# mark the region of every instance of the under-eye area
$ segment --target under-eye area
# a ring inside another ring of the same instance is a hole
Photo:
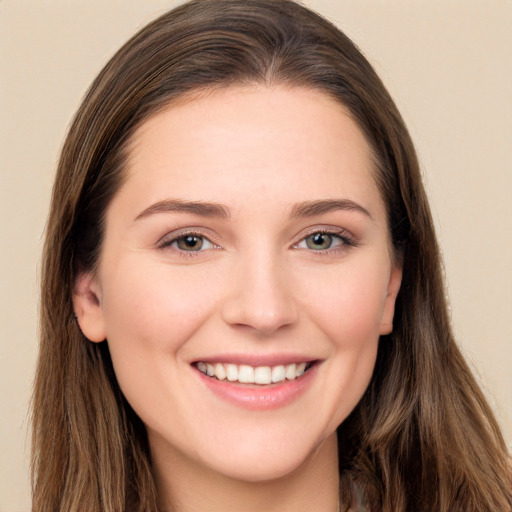
[[[273,366],[254,366],[243,364],[238,365],[231,363],[212,363],[204,361],[199,361],[192,364],[200,372],[209,377],[222,381],[226,381],[243,384],[269,385],[298,379],[311,369],[318,362],[312,361],[277,365]]]

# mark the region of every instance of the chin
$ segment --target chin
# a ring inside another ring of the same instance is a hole
[[[213,469],[218,473],[223,475],[228,478],[249,483],[261,483],[279,480],[292,474],[300,468],[304,463],[305,459],[298,459],[294,460],[290,459],[285,461],[281,460],[253,461],[246,460],[244,461],[238,460],[236,464],[223,464]]]
[[[283,479],[306,467],[314,464],[318,453],[323,452],[321,457],[325,464],[325,455],[337,464],[337,442],[335,431],[333,434],[314,443],[304,439],[294,443],[287,442],[267,443],[254,443],[237,446],[237,450],[229,450],[229,456],[218,460],[216,464],[212,464],[212,459],[202,462],[209,464],[211,469],[215,472],[229,478],[250,483],[261,483]]]

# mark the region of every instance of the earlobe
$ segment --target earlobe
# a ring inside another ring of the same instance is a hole
[[[96,276],[91,273],[82,273],[76,278],[73,299],[74,309],[78,324],[83,334],[92,342],[100,342],[104,341],[106,337],[104,317],[101,300],[101,290],[98,282]]]
[[[393,320],[394,316],[396,299],[401,285],[403,271],[401,265],[394,265],[392,269],[388,285],[382,317],[380,327],[380,335],[386,335],[391,333],[393,329]]]

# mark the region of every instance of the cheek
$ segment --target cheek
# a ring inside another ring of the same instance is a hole
[[[387,292],[387,273],[373,266],[347,266],[337,271],[326,273],[322,280],[323,286],[310,287],[302,294],[308,305],[304,307],[310,313],[312,319],[334,343],[337,348],[362,349],[366,343],[375,343],[379,337],[380,325]]]
[[[323,384],[327,399],[319,408],[319,414],[331,419],[328,424],[327,432],[333,432],[347,417],[356,406],[365,392],[373,374],[380,337],[380,325],[386,292],[382,277],[367,269],[366,272],[348,272],[338,276],[338,286],[330,286],[327,292],[321,294],[309,309],[312,321],[325,335],[330,341],[330,356],[326,363],[326,380]]]
[[[208,276],[199,276],[190,268],[184,267],[179,271],[158,261],[151,265],[141,263],[137,257],[125,259],[117,264],[115,271],[109,273],[109,278],[104,287],[103,294],[104,299],[102,305],[106,321],[107,337],[111,350],[115,350],[114,346],[128,347],[142,353],[152,350],[166,352],[179,350],[182,344],[206,321],[213,309],[216,300],[215,293],[215,286],[208,286]]]
[[[109,278],[104,280],[102,305],[105,317],[108,344],[117,380],[127,400],[146,425],[161,425],[161,411],[186,409],[187,405],[180,402],[186,398],[172,391],[179,388],[180,378],[185,368],[183,361],[189,339],[207,322],[215,308],[216,296],[214,283],[210,283],[207,275],[199,276],[196,268],[195,273],[185,268],[176,269],[161,262],[149,262],[136,257],[125,257],[104,274]]]

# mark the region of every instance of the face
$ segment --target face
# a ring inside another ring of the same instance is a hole
[[[371,378],[380,335],[389,333],[402,272],[392,261],[385,208],[373,178],[371,154],[365,138],[341,105],[320,92],[298,88],[254,87],[228,89],[172,106],[148,120],[134,135],[126,168],[127,179],[107,210],[105,235],[97,274],[82,274],[76,283],[75,307],[83,333],[94,343],[107,338],[117,378],[124,395],[145,424],[155,460],[178,460],[221,474],[256,482],[286,475],[309,460],[327,442],[334,442],[336,429],[359,402]]]

